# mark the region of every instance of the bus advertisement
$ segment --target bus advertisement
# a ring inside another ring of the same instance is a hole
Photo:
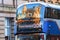
[[[43,18],[43,14],[41,14],[40,9],[41,11],[41,6],[38,2],[38,4],[23,4],[25,5],[21,4],[24,6],[19,5],[22,6],[17,9],[16,19],[18,24],[19,24],[20,28],[26,28],[31,27],[36,28],[41,27],[42,22]]]
[[[15,33],[22,34],[26,34],[25,37],[27,37],[29,36],[30,33],[30,37],[33,36],[31,37],[35,36],[40,37],[35,39],[37,40],[41,40],[39,39],[44,40],[46,40],[46,36],[43,36],[46,34],[48,37],[49,35],[53,36],[51,35],[55,36],[56,35],[60,37],[59,34],[60,36],[60,6],[58,5],[52,4],[41,2],[32,2],[28,3],[24,3],[18,6],[17,10],[16,11],[16,19],[17,23],[16,21],[17,27],[17,32]],[[51,39],[52,40],[50,37],[48,38],[47,36],[48,40],[50,40]],[[34,39],[36,38],[32,39],[30,40],[36,40]],[[20,37],[19,34],[18,37]],[[32,33],[33,33],[33,34],[32,35]],[[35,35],[35,33],[36,33],[36,34]],[[40,36],[40,34],[41,34],[41,35]],[[23,35],[23,37],[24,37],[24,36]],[[22,37],[22,39],[23,39],[23,38]],[[27,36],[27,35],[28,35],[28,36]]]
[[[38,3],[35,3],[35,4],[34,3],[29,4],[29,3],[21,4],[20,6],[18,6],[18,8],[17,8],[17,12],[16,12],[16,20],[17,20],[18,31],[23,31],[24,32],[25,31],[27,33],[28,32],[29,33],[29,32],[33,32],[34,31],[34,32],[42,32],[42,25],[43,25],[43,13],[41,13],[41,11],[42,9],[41,8],[42,8],[42,5]],[[27,31],[27,32],[26,31]]]

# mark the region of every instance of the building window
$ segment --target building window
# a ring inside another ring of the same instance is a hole
[[[18,1],[17,3],[18,0],[14,0],[14,4],[12,4],[16,7],[14,8],[17,8]]]
[[[3,1],[5,0],[2,0],[2,6],[4,4]]]
[[[13,0],[13,5],[15,9],[15,0]]]
[[[10,33],[11,35],[10,26],[10,22],[9,18],[5,18],[5,37],[6,35],[8,39],[6,40],[10,40]]]
[[[6,19],[5,17],[5,39],[7,40],[11,40],[12,38],[11,34],[11,30],[12,26],[11,28],[13,18],[11,18],[7,17]]]
[[[2,0],[0,0],[0,5],[2,2]]]
[[[0,4],[3,4],[3,0],[0,0]]]
[[[0,4],[2,4],[0,6],[3,6],[4,3],[2,2],[5,0],[0,0]]]
[[[13,5],[13,0],[5,0],[3,1],[5,5]]]

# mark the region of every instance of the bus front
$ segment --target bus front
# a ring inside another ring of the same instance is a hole
[[[44,33],[42,31],[43,19],[43,14],[44,10],[43,12],[44,8],[40,3],[27,3],[20,5],[17,9],[16,16],[17,24],[17,28],[18,40],[20,37],[20,40],[37,40],[44,39]],[[42,35],[42,39],[41,36],[39,35]],[[43,7],[43,11],[42,9]],[[42,33],[43,34],[41,34],[41,33]]]

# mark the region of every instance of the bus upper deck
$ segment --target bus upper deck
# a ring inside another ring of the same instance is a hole
[[[42,6],[49,7],[57,9],[60,9],[60,5],[53,4],[42,2],[31,2],[27,3],[24,3],[18,6],[17,9],[22,6],[26,4],[26,5],[29,4],[41,4]]]
[[[32,27],[33,29],[36,28],[42,28],[43,30],[43,32],[47,32],[47,30],[45,26],[43,25],[48,25],[47,28],[50,24],[48,23],[49,24],[45,24],[46,22],[51,21],[52,21],[51,23],[52,25],[53,20],[54,21],[59,25],[56,27],[60,27],[60,22],[59,24],[60,20],[57,19],[60,19],[60,5],[51,4],[42,2],[31,2],[29,3],[24,3],[18,6],[16,12],[17,10],[16,14],[16,18],[17,22],[18,30],[21,31],[20,29],[21,27],[23,31],[25,27],[26,28],[30,28],[30,31]]]

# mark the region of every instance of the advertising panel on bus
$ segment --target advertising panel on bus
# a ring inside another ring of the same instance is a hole
[[[16,16],[17,23],[20,28],[24,28],[25,26],[25,28],[30,27],[37,28],[42,26],[43,17],[43,13],[41,13],[41,7],[43,6],[38,3],[29,3],[31,4],[27,3],[29,4],[24,4],[20,5],[17,9]]]

